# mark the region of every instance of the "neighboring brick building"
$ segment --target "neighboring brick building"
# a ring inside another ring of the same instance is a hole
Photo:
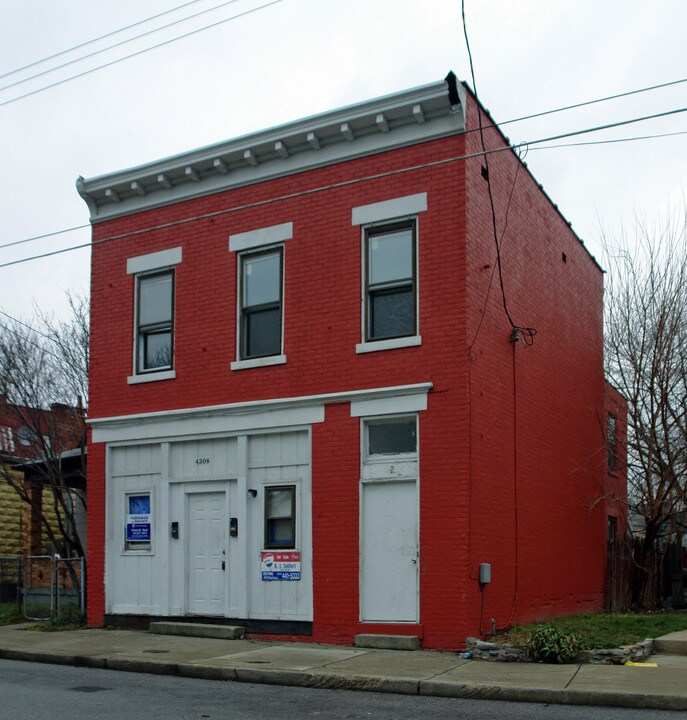
[[[512,326],[504,307],[475,99],[451,74],[446,81],[388,96],[121,172],[77,182],[93,222],[89,479],[89,623],[136,622],[135,618],[205,616],[240,622],[251,632],[350,644],[357,633],[416,634],[428,648],[459,648],[468,635],[553,615],[601,610],[604,606],[606,517],[601,499],[606,476],[605,405],[602,348],[602,271],[518,157],[510,149],[488,156],[504,291]],[[503,148],[507,142],[483,111],[487,148]],[[490,564],[491,583],[480,584],[480,564]]]
[[[42,520],[43,516],[55,529],[58,525],[52,488],[44,470],[46,459],[62,464],[63,470],[72,460],[61,460],[59,456],[74,456],[74,449],[82,445],[84,432],[83,410],[56,402],[48,409],[26,407],[8,402],[6,396],[0,395],[0,556],[7,557],[50,554],[56,550]],[[83,472],[75,472],[70,468],[62,473],[65,486],[82,495],[86,492]],[[82,502],[76,511],[77,519],[82,528],[81,539],[85,544],[85,512]],[[18,489],[31,499],[31,504],[23,501]]]

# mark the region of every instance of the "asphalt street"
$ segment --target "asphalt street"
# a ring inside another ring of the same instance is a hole
[[[6,720],[204,720],[290,720],[310,718],[321,720],[451,720],[457,719],[484,720],[495,718],[513,720],[602,720],[674,720],[687,716],[680,712],[639,710],[605,707],[551,705],[399,695],[340,690],[326,690],[212,681],[4,660],[0,660],[0,717]]]

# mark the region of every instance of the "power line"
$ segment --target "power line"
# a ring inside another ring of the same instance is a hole
[[[523,116],[502,122],[497,125],[491,125],[498,127],[530,119],[541,117],[560,112],[592,105],[633,95],[664,88],[680,84],[687,82],[687,78],[676,80],[611,95],[595,99],[535,113]]]
[[[285,0],[272,0],[260,6],[259,6],[197,29],[188,32],[157,44],[103,64],[64,79],[60,80],[6,101],[0,102],[0,107],[3,107],[39,93],[66,83],[127,60],[194,35],[259,11],[284,1]]]
[[[108,237],[85,243],[7,262],[0,264],[0,268],[8,267],[32,261],[98,245],[120,239],[146,234],[150,232],[176,227],[200,220],[221,216],[274,203],[311,195],[330,190],[415,171],[480,157],[506,151],[516,152],[521,148],[554,140],[579,135],[683,112],[687,111],[686,107],[666,112],[593,127],[511,145],[506,145],[488,150],[443,159],[340,182],[241,205],[174,221]]]
[[[617,94],[578,103],[571,105],[539,112],[500,123],[484,126],[488,128],[499,128],[503,125],[529,119],[552,114],[626,96],[645,92],[687,82],[686,78],[640,88]],[[1,249],[23,244],[89,227],[88,223],[7,243],[0,245]],[[585,144],[604,144],[614,142],[622,142],[643,139],[650,139],[678,135],[682,133],[665,133],[639,137],[615,140],[600,141]],[[472,128],[464,131],[466,134],[479,131],[479,128]],[[580,146],[586,143],[579,143],[574,145],[560,145],[554,147]]]
[[[85,224],[79,225],[39,235],[34,236],[20,240],[8,242],[4,244],[0,244],[0,249],[2,249],[35,241],[78,230],[86,228],[91,225],[87,223]]]
[[[200,16],[233,4],[240,0],[228,0],[219,5],[199,12],[186,17],[147,31],[135,36],[94,51],[78,58],[73,59],[51,68],[45,70],[7,85],[0,87],[0,92],[4,91],[43,76],[93,57],[169,28]],[[194,0],[195,3],[200,0]]]
[[[687,131],[678,131],[676,132],[664,133],[613,139],[594,141],[590,141],[575,143],[564,143],[532,148],[533,151],[560,148],[591,146],[637,141],[684,135],[687,135]]]
[[[191,1],[136,22],[66,49],[32,62],[26,65],[4,73],[0,75],[0,80],[67,54],[105,39],[163,16],[177,11],[183,8],[201,1],[202,0],[191,0]]]

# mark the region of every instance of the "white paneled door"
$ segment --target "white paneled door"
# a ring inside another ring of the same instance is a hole
[[[188,512],[188,613],[203,615],[225,615],[228,576],[227,555],[227,512],[225,492],[205,492],[187,494]]]
[[[361,621],[366,622],[418,622],[418,503],[416,482],[387,482],[362,484],[361,521]]]

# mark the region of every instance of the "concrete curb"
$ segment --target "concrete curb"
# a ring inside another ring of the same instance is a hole
[[[547,688],[525,688],[507,687],[489,684],[463,683],[438,679],[415,680],[406,678],[335,674],[316,670],[302,671],[267,668],[232,668],[189,662],[180,663],[128,658],[113,658],[57,653],[0,649],[0,659],[46,663],[151,674],[178,676],[200,679],[325,689],[341,689],[362,691],[457,698],[559,704],[609,706],[642,709],[671,710],[687,710],[687,697],[655,694],[643,694]]]

